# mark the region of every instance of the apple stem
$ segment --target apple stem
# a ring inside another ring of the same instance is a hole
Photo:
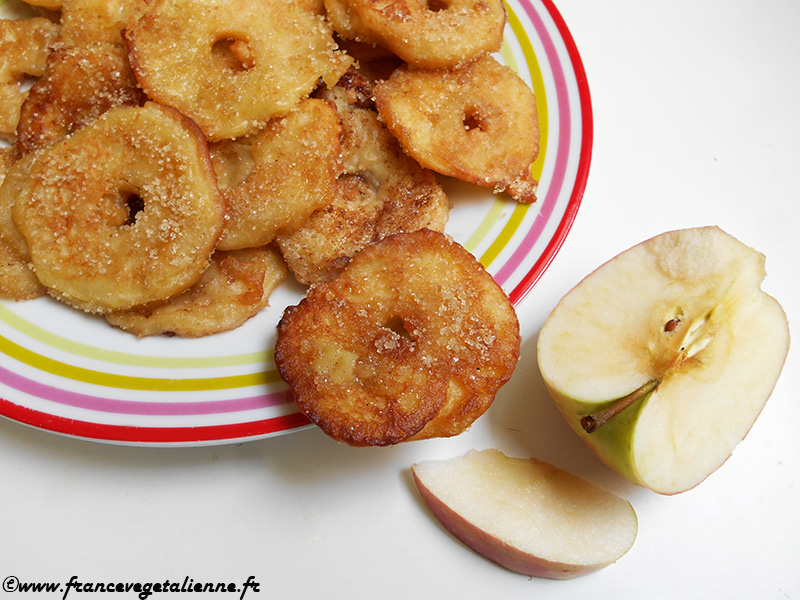
[[[660,379],[655,378],[650,380],[629,394],[617,400],[606,408],[596,413],[582,417],[580,423],[584,430],[588,433],[593,433],[605,425],[613,418],[623,410],[654,391],[661,382]]]

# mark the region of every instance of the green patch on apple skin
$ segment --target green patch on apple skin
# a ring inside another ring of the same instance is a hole
[[[562,395],[550,387],[551,394],[559,395],[562,401],[556,404],[572,429],[586,442],[591,437],[593,443],[588,444],[590,448],[602,461],[633,482],[640,482],[633,459],[633,435],[636,430],[636,423],[657,388],[653,390],[619,412],[599,429],[589,433],[580,425],[581,419],[586,416],[588,411],[599,412],[618,403],[620,399],[614,399],[602,404],[588,404]]]

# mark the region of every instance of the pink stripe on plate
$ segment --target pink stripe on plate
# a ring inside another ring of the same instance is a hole
[[[289,390],[272,394],[243,398],[202,402],[148,402],[121,400],[94,396],[60,389],[33,381],[0,367],[0,381],[17,390],[39,398],[63,405],[100,412],[120,414],[160,416],[182,416],[219,414],[261,409],[293,402]]]
[[[533,224],[510,257],[496,273],[495,278],[501,286],[509,279],[529,255],[532,248],[538,240],[550,218],[563,186],[568,158],[571,129],[571,113],[564,71],[552,39],[538,13],[528,1],[521,0],[521,4],[534,27],[535,31],[544,47],[547,60],[553,71],[557,103],[559,111],[559,141],[552,178],[548,186],[548,191],[541,203],[541,208],[536,216]]]

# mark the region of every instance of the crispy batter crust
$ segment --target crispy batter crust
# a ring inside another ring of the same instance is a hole
[[[60,20],[61,27],[60,41],[66,45],[75,46],[83,46],[95,43],[109,43],[122,46],[123,42],[121,33],[130,18],[139,13],[146,7],[148,0],[64,0]]]
[[[313,287],[299,305],[287,309],[279,324],[275,358],[280,375],[289,384],[299,408],[332,438],[354,446],[395,444],[406,440],[460,434],[489,407],[497,390],[510,377],[519,355],[519,328],[516,315],[506,295],[471,254],[441,233],[423,229],[390,236],[362,250],[335,280]]]
[[[28,161],[17,161],[14,151],[10,148],[1,148],[0,153],[0,298],[15,300],[29,300],[43,295],[47,292],[29,266],[29,256],[26,244],[13,221],[12,210],[20,189],[28,177]]]
[[[224,250],[261,246],[270,242],[279,231],[296,229],[316,210],[333,202],[337,175],[341,172],[341,122],[335,109],[327,102],[317,99],[304,99],[285,117],[273,119],[263,130],[251,136],[236,140],[219,142],[211,146],[212,159],[219,177],[220,186],[228,205],[227,223],[218,247]]]

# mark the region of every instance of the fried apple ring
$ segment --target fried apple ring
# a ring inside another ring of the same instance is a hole
[[[374,111],[357,108],[342,109],[344,174],[336,183],[336,199],[329,205],[316,211],[301,228],[294,232],[277,236],[276,242],[296,279],[303,284],[314,284],[332,279],[346,266],[357,252],[369,244],[391,234],[423,228],[443,230],[449,214],[449,201],[432,171],[424,169],[404,153],[397,141],[381,122]]]
[[[28,161],[17,161],[14,152],[11,148],[1,148],[0,153],[0,298],[18,301],[31,299],[44,295],[45,290],[29,266],[29,256],[26,243],[17,229],[12,217],[12,209],[21,185],[28,179]]]
[[[538,155],[539,145],[538,115],[534,94],[517,74],[491,57],[485,57],[456,69],[448,70],[427,70],[402,67],[394,71],[391,77],[376,87],[376,106],[387,125],[410,155],[426,168],[482,186],[494,188],[496,192],[506,191],[512,198],[525,203],[535,202],[538,184],[531,174],[531,165]]]
[[[33,157],[29,175],[13,207],[13,218],[28,247],[34,272],[52,295],[86,311],[98,312],[124,309],[169,298],[194,284],[206,269],[223,226],[225,204],[218,190],[206,143],[197,126],[174,109],[150,102],[141,107],[122,107],[111,110],[62,141],[27,156]]]
[[[14,139],[21,106],[28,92],[22,89],[21,84],[28,78],[41,76],[45,69],[47,57],[50,51],[50,47],[56,40],[59,30],[58,25],[43,17],[12,20],[0,18],[0,136],[10,140]]]
[[[287,272],[285,264],[276,250],[270,247],[263,247],[225,252],[216,252],[209,267],[198,282],[181,294],[159,305],[105,314],[107,321],[116,327],[141,337],[165,334],[196,338],[211,335],[239,327],[267,306],[271,292],[285,279]]]
[[[434,3],[423,0],[326,0],[326,6],[335,30],[341,35],[358,41],[384,46],[408,63],[417,67],[439,69],[451,68],[491,52],[499,51],[502,43],[506,17],[503,0],[440,0]]]
[[[305,99],[285,117],[273,119],[261,132],[237,140],[219,142],[211,146],[212,159],[219,176],[219,184],[228,206],[226,227],[217,247],[224,250],[261,246],[270,242],[280,230],[298,228],[310,214],[332,201],[336,178],[340,172],[340,143],[341,123],[336,110],[327,102],[317,99]]]
[[[336,50],[331,31],[325,20],[292,1],[251,2],[244,0],[154,0],[142,15],[132,21],[124,32],[131,54],[131,61],[138,80],[150,98],[175,107],[195,120],[210,140],[232,139],[252,133],[265,125],[271,118],[285,114],[315,88],[320,77],[334,83],[349,66],[350,59]]]
[[[120,106],[136,106],[142,104],[145,98],[137,83],[127,60],[127,53],[121,46],[102,42],[96,42],[81,46],[63,46],[56,49],[48,57],[46,70],[40,79],[34,84],[22,105],[17,130],[17,148],[23,154],[52,144],[91,122],[109,109]]]
[[[288,383],[299,409],[333,439],[355,446],[387,445],[434,435],[454,435],[464,430],[489,407],[497,390],[510,377],[519,355],[519,327],[515,312],[504,292],[471,254],[441,233],[423,229],[412,232],[395,234],[363,249],[335,280],[312,287],[301,303],[287,309],[279,323],[275,359],[281,377]]]

